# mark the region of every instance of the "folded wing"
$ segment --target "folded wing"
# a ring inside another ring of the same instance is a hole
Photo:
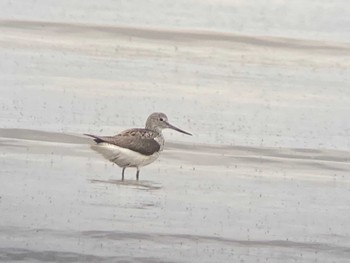
[[[84,134],[91,137],[92,137],[97,144],[104,143],[106,143],[114,145],[134,151],[144,155],[151,155],[160,150],[160,146],[158,142],[151,137],[137,136],[129,136],[131,135],[126,136],[119,134],[121,135],[111,136],[97,136],[88,134]]]

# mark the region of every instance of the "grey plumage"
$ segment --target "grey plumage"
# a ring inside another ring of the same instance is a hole
[[[89,134],[84,134],[91,137],[92,137],[97,144],[102,143],[107,143],[131,150],[139,153],[145,155],[151,155],[160,150],[161,146],[154,138],[155,138],[161,135],[156,132],[150,130],[144,129],[132,129],[119,134],[114,136],[97,136]]]
[[[146,122],[145,128],[137,128],[126,130],[114,136],[99,136],[88,134],[85,135],[93,138],[96,144],[92,148],[103,155],[107,159],[115,163],[119,166],[123,168],[122,175],[122,179],[124,179],[124,171],[126,167],[133,167],[137,168],[136,178],[138,179],[139,175],[139,168],[151,163],[157,159],[164,146],[164,138],[162,134],[163,129],[168,128],[190,135],[192,135],[170,124],[167,117],[164,113],[152,113],[148,118]]]

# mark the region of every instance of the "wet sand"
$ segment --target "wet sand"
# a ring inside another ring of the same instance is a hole
[[[112,26],[100,26],[75,24],[11,20],[0,21],[0,54],[2,73],[1,97],[3,128],[23,128],[58,132],[94,133],[97,129],[106,134],[112,134],[131,126],[142,126],[151,111],[165,111],[173,122],[195,132],[196,136],[188,139],[175,134],[173,138],[200,144],[204,141],[210,144],[297,148],[314,148],[350,150],[348,113],[350,109],[350,91],[347,86],[350,82],[349,46],[348,42],[318,41],[272,37],[256,37],[210,32],[150,29]]]
[[[131,17],[120,16],[116,21],[111,18],[110,0],[98,10],[88,2],[66,1],[67,11],[53,14],[51,10],[62,10],[52,3],[36,1],[43,9],[21,7],[16,16],[3,10],[16,10],[18,4],[5,1],[0,9],[0,212],[0,261],[27,262],[347,262],[350,257],[350,140],[350,89],[350,46],[342,26],[337,32],[334,27],[349,19],[336,16],[324,25],[318,16],[313,21],[318,27],[295,29],[287,20],[273,27],[266,21],[252,30],[249,12],[256,4],[244,6],[249,18],[247,25],[240,31],[230,19],[223,27],[216,23],[232,14],[225,1],[213,8],[222,10],[223,17],[214,20],[213,27],[200,26],[183,26],[184,21],[196,25],[212,10],[205,0],[196,10],[204,16],[197,16],[184,12],[178,27],[169,27],[175,14],[165,12],[151,18],[143,24]],[[111,135],[130,127],[142,127],[149,112],[165,111],[172,123],[195,135],[191,137],[165,130],[166,146],[159,160],[141,170],[140,181],[135,181],[135,170],[127,169],[125,181],[121,181],[121,170],[90,149],[91,139],[83,137],[83,133]],[[338,1],[333,10],[345,10]],[[129,11],[139,15],[145,11],[141,9]],[[181,9],[186,3],[180,1],[175,10]],[[303,2],[303,10],[314,10]],[[79,16],[91,12],[87,20]],[[292,10],[298,5],[291,4]]]
[[[2,213],[0,243],[0,260],[5,261],[74,261],[107,262],[113,261],[130,262],[223,262],[241,260],[253,263],[263,259],[272,262],[309,262],[321,259],[325,262],[346,262],[350,256],[348,235],[350,168],[350,153],[340,151],[238,147],[223,147],[169,143],[159,161],[141,170],[141,181],[135,181],[135,170],[127,169],[125,182],[120,180],[121,170],[90,149],[88,139],[80,136],[31,130],[1,129],[0,133],[1,141],[1,195],[0,204]]]

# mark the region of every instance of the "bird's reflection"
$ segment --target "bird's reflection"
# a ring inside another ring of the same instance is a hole
[[[162,188],[162,186],[152,181],[147,181],[141,180],[143,181],[127,180],[118,180],[114,179],[104,180],[97,179],[93,179],[89,181],[92,183],[100,183],[117,185],[122,186],[127,186],[132,187],[139,190],[149,190],[147,191],[154,190],[158,190]]]

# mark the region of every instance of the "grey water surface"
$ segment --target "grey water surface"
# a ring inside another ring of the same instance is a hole
[[[228,1],[224,0],[158,1],[6,1],[0,2],[0,262],[11,262],[349,262],[350,254],[350,88],[350,67],[349,4],[345,1],[267,1]],[[126,169],[126,181],[121,181],[121,170],[90,149],[91,139],[83,137],[83,133],[111,135],[130,127],[142,127],[148,115],[155,111],[165,112],[173,124],[192,133],[192,137],[165,130],[166,146],[158,161],[141,170],[140,181],[135,181],[135,170]]]

